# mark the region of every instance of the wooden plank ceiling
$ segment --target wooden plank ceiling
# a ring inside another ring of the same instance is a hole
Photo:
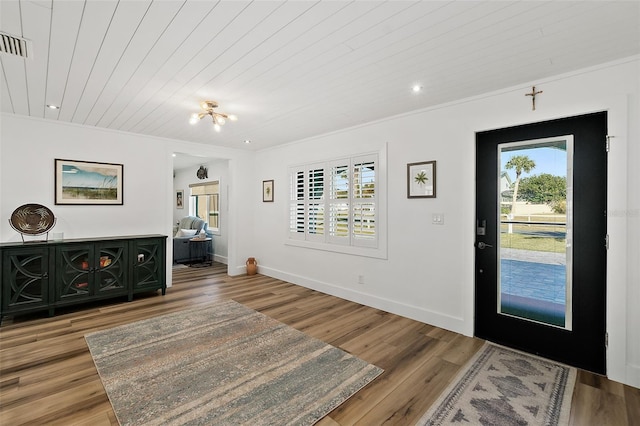
[[[27,59],[0,53],[2,73],[1,106],[3,112],[228,147],[261,149],[423,108],[529,82],[570,71],[640,54],[640,2],[544,1],[216,1],[139,0],[101,1],[31,1],[1,0],[0,5],[0,31],[32,41],[32,57]],[[221,111],[240,117],[216,133],[210,120],[189,125],[189,118],[203,100],[217,100]],[[413,94],[411,88],[415,83],[424,87],[422,94]],[[60,105],[60,110],[47,109],[47,104]]]

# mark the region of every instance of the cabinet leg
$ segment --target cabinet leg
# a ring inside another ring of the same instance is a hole
[[[166,287],[162,287],[162,292],[160,293],[164,296],[166,293]]]
[[[53,308],[49,308],[48,311],[48,315],[49,317],[53,317],[55,314],[55,309]]]

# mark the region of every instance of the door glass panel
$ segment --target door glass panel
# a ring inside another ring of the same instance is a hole
[[[571,330],[572,306],[572,191],[573,169],[573,136],[561,137],[499,144],[498,155],[499,244],[498,249],[498,313],[522,318]]]

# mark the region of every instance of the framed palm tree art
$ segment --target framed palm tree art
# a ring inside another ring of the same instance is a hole
[[[272,180],[267,180],[263,181],[263,202],[273,202],[274,200],[274,196],[273,192],[274,188],[274,181]]]
[[[407,198],[436,198],[436,161],[427,161],[423,162],[411,163],[407,164]]]

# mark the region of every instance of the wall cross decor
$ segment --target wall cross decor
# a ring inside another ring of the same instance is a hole
[[[535,105],[535,99],[537,94],[543,93],[543,91],[537,91],[535,90],[535,86],[532,86],[532,90],[531,93],[526,93],[525,96],[531,96],[532,98],[532,109],[534,112],[536,108]]]

